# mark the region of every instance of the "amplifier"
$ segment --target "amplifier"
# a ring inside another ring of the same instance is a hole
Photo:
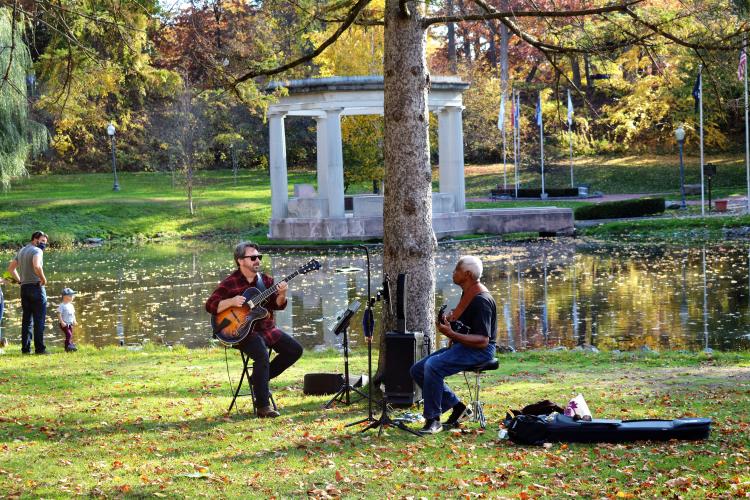
[[[410,374],[410,367],[423,357],[429,354],[429,336],[425,344],[424,335],[420,332],[400,332],[390,331],[385,334],[386,360],[383,381],[385,388],[384,393],[387,399],[388,403],[399,406],[404,405],[409,406],[421,400],[421,390],[414,382]]]

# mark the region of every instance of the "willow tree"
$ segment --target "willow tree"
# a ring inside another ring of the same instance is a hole
[[[12,179],[26,173],[25,163],[31,155],[39,152],[46,148],[48,135],[44,126],[30,119],[29,114],[29,98],[27,88],[27,75],[31,75],[31,58],[22,36],[22,27],[9,9],[0,7],[0,73],[3,77],[0,81],[0,185],[4,189],[8,188]]]

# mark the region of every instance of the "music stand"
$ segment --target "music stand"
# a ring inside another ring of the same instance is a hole
[[[350,384],[349,375],[349,356],[348,333],[348,329],[351,319],[360,306],[360,301],[354,301],[348,307],[332,330],[337,335],[343,334],[344,362],[345,369],[343,385],[336,394],[323,407],[327,409],[331,407],[335,401],[342,402],[347,405],[351,404],[350,393],[352,391],[357,393],[363,398],[368,398],[365,394]]]

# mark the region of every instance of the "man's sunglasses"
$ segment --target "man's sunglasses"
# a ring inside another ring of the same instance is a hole
[[[240,259],[248,259],[248,257],[251,261],[262,260],[262,254],[256,254],[258,255],[253,255],[240,257]]]

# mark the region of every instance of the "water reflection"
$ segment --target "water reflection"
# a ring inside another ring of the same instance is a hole
[[[746,349],[750,346],[750,247],[746,244],[717,245],[700,248],[681,248],[613,245],[603,246],[566,241],[523,244],[441,245],[436,261],[436,304],[457,305],[458,289],[451,281],[452,270],[460,254],[476,254],[485,261],[485,282],[498,302],[498,343],[520,349],[543,347],[592,345],[604,350],[641,348],[699,350],[708,347],[719,350]],[[60,301],[60,292],[66,285],[78,291],[76,306],[80,325],[76,331],[77,341],[98,345],[137,343],[145,341],[203,346],[210,342],[209,322],[203,303],[219,281],[233,269],[230,244],[190,243],[52,251],[46,255],[45,267],[51,282],[48,291],[52,312]],[[313,257],[321,260],[322,270],[296,278],[290,285],[289,307],[277,316],[280,327],[295,334],[306,348],[340,343],[328,327],[338,312],[354,300],[366,300],[367,282],[365,252],[328,252],[268,252],[270,259],[264,260],[265,271],[278,277],[290,274]],[[16,343],[20,335],[20,304],[17,286],[5,285],[7,304],[4,333]],[[382,281],[381,256],[376,249],[371,254],[373,291]],[[351,345],[363,344],[360,313],[352,320]],[[63,342],[51,316],[46,336],[53,346]],[[12,256],[6,251],[0,257],[6,263]],[[374,308],[378,322],[381,302]]]

